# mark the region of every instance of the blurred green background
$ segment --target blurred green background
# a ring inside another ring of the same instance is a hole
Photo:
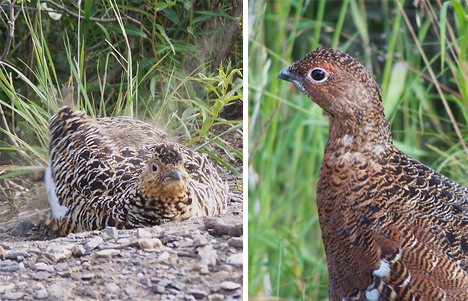
[[[332,47],[348,53],[366,66],[380,85],[386,114],[391,123],[394,142],[399,149],[464,185],[468,185],[468,152],[466,148],[468,118],[467,85],[468,5],[466,1],[366,1],[362,0],[334,1],[257,1],[249,1],[249,181],[249,240],[248,261],[249,300],[327,300],[327,266],[322,244],[315,199],[317,179],[323,152],[328,136],[328,121],[322,110],[290,83],[276,80],[279,71],[318,47]]]

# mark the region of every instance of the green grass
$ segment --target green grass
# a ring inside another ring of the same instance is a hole
[[[33,10],[36,3],[28,3],[15,22],[15,38],[18,42],[5,61],[0,62],[0,106],[3,110],[9,129],[0,127],[0,181],[5,178],[16,179],[21,175],[43,170],[48,161],[48,121],[57,108],[65,105],[74,105],[92,116],[111,116],[124,115],[136,117],[164,128],[172,139],[208,154],[238,176],[243,176],[231,166],[235,161],[243,158],[239,150],[232,146],[228,135],[242,128],[243,120],[229,120],[223,117],[223,111],[235,101],[242,101],[243,96],[242,45],[242,29],[229,41],[225,41],[225,32],[233,24],[235,7],[230,3],[213,4],[209,1],[201,1],[194,8],[190,1],[133,3],[131,7],[111,1],[98,3],[66,1],[64,5],[71,11],[84,17],[79,19],[53,7],[63,14],[60,20],[54,20],[44,11]],[[229,43],[230,47],[219,66],[214,66],[215,58],[223,43]],[[115,22],[99,22],[94,19],[108,19],[117,18]],[[105,82],[106,75],[113,78]],[[20,136],[15,129],[22,131]]]
[[[279,71],[319,46],[335,48],[348,53],[364,64],[381,86],[386,116],[391,121],[394,144],[403,151],[464,185],[468,185],[468,153],[465,149],[468,122],[467,57],[468,36],[467,3],[460,1],[444,2],[440,8],[433,2],[421,1],[417,8],[412,6],[413,1],[294,1],[255,1],[249,19],[255,21],[249,36],[249,210],[248,216],[249,226],[248,274],[249,294],[251,300],[327,300],[327,270],[318,221],[315,192],[322,155],[328,136],[328,121],[321,109],[305,96],[291,83],[275,80]]]

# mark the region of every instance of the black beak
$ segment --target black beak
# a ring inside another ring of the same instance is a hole
[[[299,80],[296,76],[292,75],[289,71],[289,67],[287,67],[281,71],[278,75],[277,79],[280,79],[295,83],[298,83],[299,81]]]
[[[167,178],[173,179],[174,180],[181,181],[181,176],[179,171],[177,170],[172,174],[167,176]]]

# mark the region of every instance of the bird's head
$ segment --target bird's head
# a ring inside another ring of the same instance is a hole
[[[189,176],[184,166],[183,158],[179,147],[174,143],[161,143],[151,147],[152,157],[147,164],[140,176],[140,184],[143,189],[145,195],[150,198],[173,197],[181,197],[187,192],[188,180]]]
[[[338,122],[342,125],[346,123],[353,127],[366,126],[361,123],[371,117],[384,117],[381,101],[380,90],[378,86],[364,66],[348,55],[342,52],[331,49],[318,49],[309,53],[303,58],[283,70],[279,73],[278,78],[294,83],[305,94],[316,103],[325,111],[332,121]]]

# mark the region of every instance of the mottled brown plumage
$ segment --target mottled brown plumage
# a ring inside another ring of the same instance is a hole
[[[392,143],[389,123],[384,115],[379,87],[362,65],[346,54],[332,49],[319,49],[307,54],[304,58],[281,71],[278,78],[295,83],[306,95],[323,108],[329,118],[330,128],[317,187],[317,200],[319,216],[329,273],[329,297],[331,301],[352,300],[468,300],[468,189],[458,184],[398,150]]]
[[[68,107],[63,107],[51,119],[49,125],[51,131],[50,144],[50,161],[45,177],[49,200],[53,217],[47,222],[61,234],[103,228],[107,226],[115,226],[119,228],[130,228],[156,225],[168,221],[178,221],[196,217],[218,215],[226,210],[228,194],[226,185],[219,176],[215,168],[205,156],[180,144],[169,142],[163,132],[151,125],[130,117],[92,118],[86,116],[81,112]]]

